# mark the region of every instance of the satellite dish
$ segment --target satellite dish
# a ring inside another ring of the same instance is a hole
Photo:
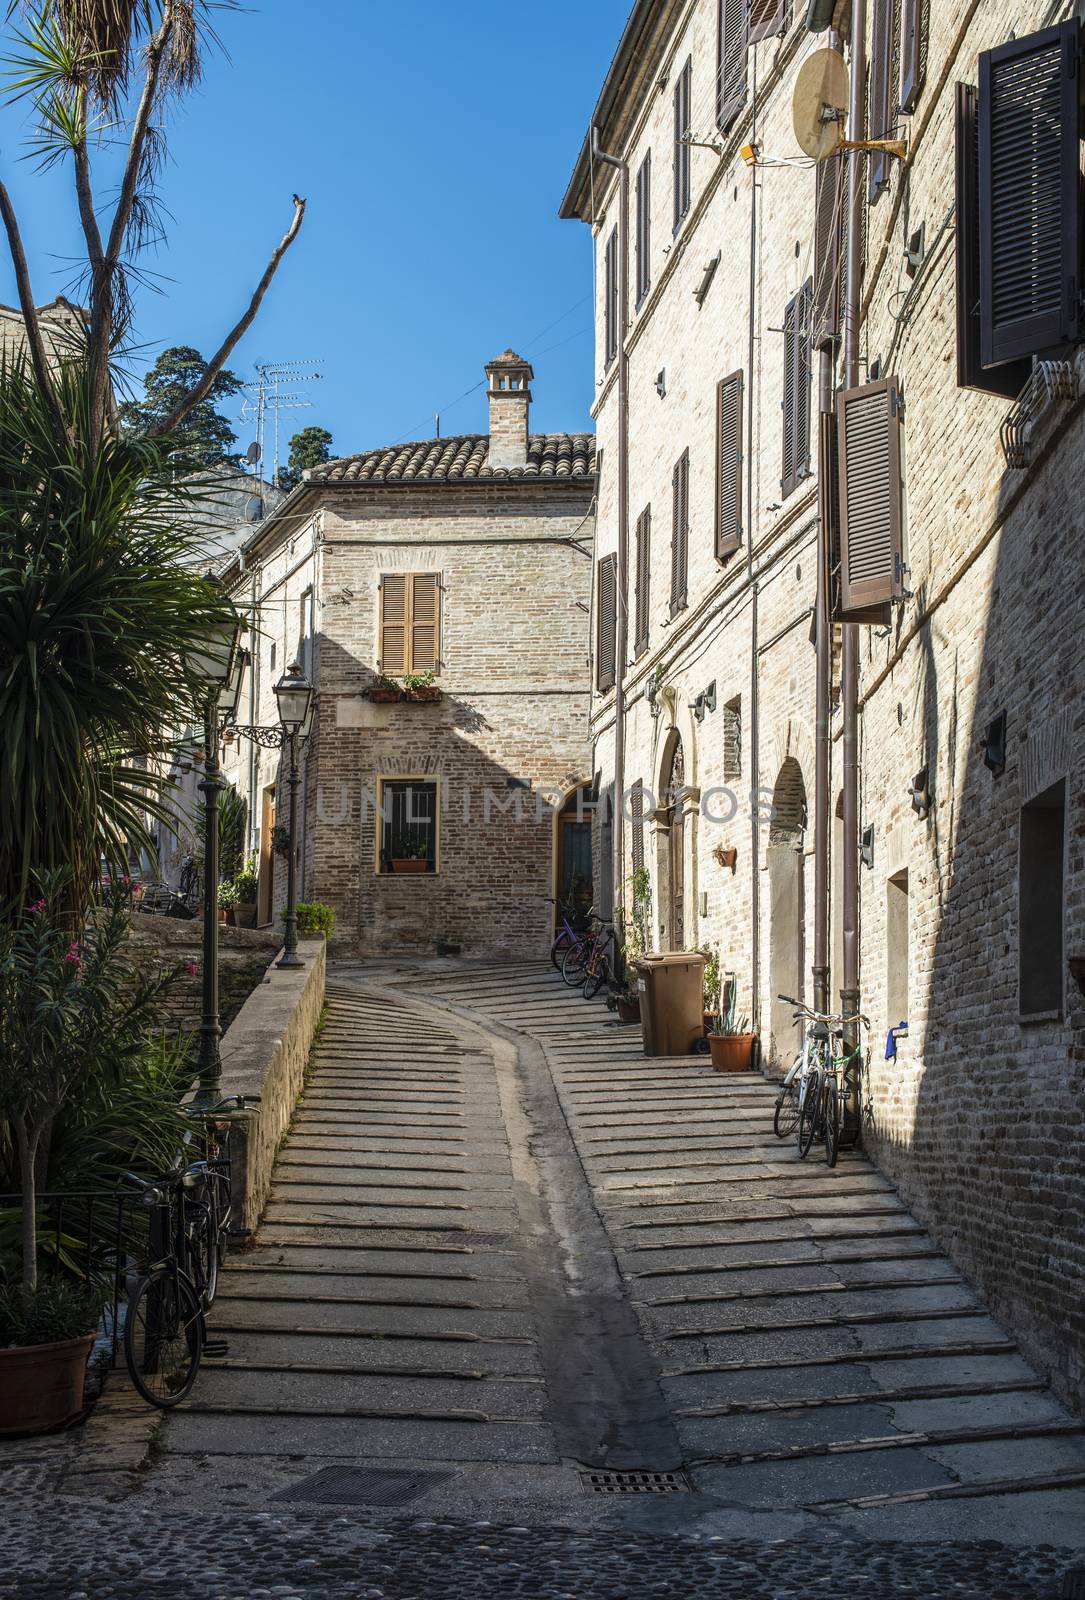
[[[245,509],[245,521],[252,523],[262,520],[264,513],[264,505],[263,498],[257,494],[249,497]]]
[[[842,55],[836,50],[824,48],[814,52],[803,64],[797,76],[792,103],[793,125],[797,142],[805,154],[817,161],[824,160],[836,152],[844,141],[844,121],[849,95],[848,70]]]
[[[249,464],[254,465],[259,462],[262,453],[260,444],[254,440],[248,447],[246,452],[245,459]]]

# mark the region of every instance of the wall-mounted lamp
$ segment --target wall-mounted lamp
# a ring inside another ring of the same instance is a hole
[[[874,829],[871,824],[862,830],[860,844],[860,861],[869,869],[873,869],[874,861]]]
[[[1007,713],[1003,709],[987,726],[982,743],[984,763],[995,777],[1001,776],[1005,769],[1006,761],[1007,727]]]
[[[912,807],[920,819],[924,819],[929,815],[931,808],[931,796],[929,782],[929,767],[924,767],[913,778],[909,791]]]
[[[657,394],[660,398],[666,397],[666,369],[662,368],[658,373],[655,382],[655,386]]]
[[[716,683],[714,679],[711,684],[703,691],[699,693],[692,704],[695,718],[698,722],[703,721],[706,711],[715,712],[717,703]]]

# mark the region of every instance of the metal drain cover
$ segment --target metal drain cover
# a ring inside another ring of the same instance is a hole
[[[270,1498],[274,1501],[306,1502],[339,1505],[397,1505],[406,1503],[430,1488],[455,1476],[455,1472],[439,1471],[378,1470],[347,1467],[329,1467],[280,1491]]]
[[[579,1473],[583,1487],[594,1493],[637,1494],[668,1494],[689,1491],[690,1484],[682,1472],[657,1472],[636,1470],[620,1471],[586,1470]]]

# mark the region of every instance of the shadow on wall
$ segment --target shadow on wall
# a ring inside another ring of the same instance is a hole
[[[928,884],[911,917],[912,969],[922,990],[910,1000],[912,1030],[895,1063],[873,1061],[879,1156],[907,1199],[1071,1403],[1085,1407],[1085,1253],[1082,1249],[1083,1109],[1085,1105],[1085,1002],[1067,972],[1067,955],[1085,954],[1082,876],[1083,808],[1080,739],[1073,731],[1085,663],[1080,618],[1085,587],[1080,559],[1080,510],[1066,462],[1081,449],[1083,429],[1079,418],[1057,451],[1036,471],[999,533],[985,631],[977,633],[981,590],[967,581],[922,633],[922,699],[933,804],[927,821],[914,820],[913,869],[927,859]],[[969,726],[958,729],[958,691],[975,674],[975,714]],[[948,722],[939,727],[939,705],[949,708]],[[1018,486],[1006,479],[1002,503]]]

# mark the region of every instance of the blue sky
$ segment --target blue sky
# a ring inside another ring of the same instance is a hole
[[[325,378],[304,388],[314,408],[285,414],[284,432],[316,421],[333,429],[337,453],[433,433],[433,411],[442,408],[442,433],[486,431],[484,390],[450,405],[482,376],[482,363],[510,343],[535,363],[533,428],[587,429],[592,396],[590,232],[583,224],[557,220],[557,209],[629,6],[626,0],[550,0],[541,8],[503,0],[478,0],[466,11],[437,0],[378,5],[371,0],[265,0],[250,10],[220,15],[217,25],[228,54],[211,57],[204,84],[173,118],[162,194],[171,219],[167,246],[145,260],[163,293],[140,293],[136,332],[149,357],[169,344],[192,344],[208,355],[235,319],[290,216],[294,189],[310,201],[304,228],[231,366],[247,379],[255,361],[318,358]],[[40,174],[18,156],[27,118],[24,108],[0,112],[0,160],[24,231],[38,302],[62,290],[80,243],[67,170]],[[0,300],[15,304],[14,279],[4,251]]]

